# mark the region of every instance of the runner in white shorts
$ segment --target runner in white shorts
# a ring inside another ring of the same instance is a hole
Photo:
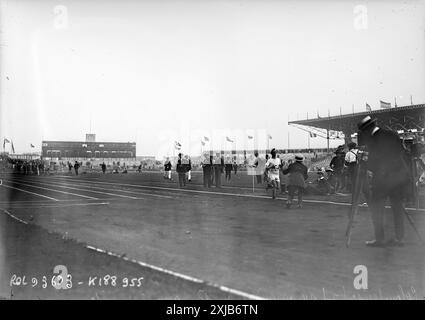
[[[273,148],[271,152],[272,157],[268,159],[267,164],[266,162],[266,167],[268,178],[272,185],[273,185],[273,189],[272,198],[275,199],[276,197],[276,190],[279,189],[280,182],[279,173],[281,163],[280,159],[276,157],[276,150]]]

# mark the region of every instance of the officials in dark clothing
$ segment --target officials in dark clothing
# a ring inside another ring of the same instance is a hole
[[[231,172],[233,168],[233,164],[231,156],[227,156],[225,160],[225,165],[224,163],[225,169],[225,179],[226,181],[230,181],[231,179]]]
[[[213,157],[208,154],[204,154],[204,158],[202,162],[203,176],[203,186],[206,187],[210,188],[212,184],[212,171],[213,161]]]
[[[343,173],[345,158],[344,146],[340,146],[336,149],[335,154],[336,155],[332,158],[329,166],[333,170],[335,178],[335,184],[334,188],[336,193],[344,188],[344,177]]]
[[[101,164],[101,168],[104,175],[106,171],[106,164],[104,162]]]
[[[185,155],[182,159],[182,164],[184,168],[185,174],[185,181],[187,180],[189,183],[191,180],[191,173],[192,167],[191,160],[188,155]]]
[[[236,159],[236,158],[235,156],[233,162],[233,167],[234,173],[236,176],[237,172],[238,166]]]
[[[220,153],[216,153],[216,155],[213,159],[214,177],[215,185],[217,188],[221,188],[221,176],[224,170],[224,160]]]
[[[366,147],[368,152],[367,161],[367,170],[371,172],[370,193],[368,199],[368,204],[371,212],[375,235],[375,239],[366,242],[366,246],[379,247],[388,245],[393,246],[402,246],[404,235],[404,210],[403,203],[404,193],[409,183],[409,168],[405,158],[405,152],[400,139],[397,133],[392,131],[380,128],[376,125],[376,121],[367,116],[358,125],[359,131],[358,135],[359,145]],[[392,207],[395,231],[395,238],[385,241],[384,228],[384,218],[385,202],[388,197]]]
[[[75,173],[78,177],[78,170],[80,166],[80,165],[76,160],[74,166]]]
[[[181,153],[178,154],[178,159],[177,163],[176,170],[178,174],[178,178],[179,186],[180,188],[186,186],[186,175],[187,165],[185,164]]]
[[[298,194],[298,208],[302,208],[303,194],[306,186],[305,182],[308,177],[308,170],[306,166],[302,163],[304,158],[300,153],[295,156],[295,162],[291,163],[286,169],[282,170],[283,175],[289,174],[288,183],[288,195],[287,206],[288,210],[291,206],[296,191]]]
[[[171,173],[172,165],[170,160],[168,156],[164,164],[164,179],[172,180],[171,179]]]

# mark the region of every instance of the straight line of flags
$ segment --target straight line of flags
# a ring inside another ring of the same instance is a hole
[[[200,142],[201,142],[201,145],[204,146],[207,144],[205,143],[210,141],[210,140],[207,136],[203,136],[203,137]],[[181,150],[182,145],[177,141],[174,141],[174,148],[177,150]],[[234,143],[235,141],[236,140],[232,139],[228,136],[225,137],[227,142]],[[273,139],[272,135],[268,134],[267,135],[267,139],[269,140]],[[251,140],[255,137],[251,135],[247,135],[247,138]]]

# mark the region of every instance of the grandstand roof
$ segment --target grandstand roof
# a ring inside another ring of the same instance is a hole
[[[333,116],[323,117],[318,116],[318,118],[293,121],[287,123],[291,125],[298,125],[343,132],[346,136],[351,134],[357,132],[357,123],[367,115],[377,119],[378,126],[389,128],[393,130],[406,130],[416,129],[422,131],[425,126],[425,104],[418,104],[416,105],[402,106],[393,108],[385,109]]]

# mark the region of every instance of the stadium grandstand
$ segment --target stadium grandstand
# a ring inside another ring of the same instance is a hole
[[[353,135],[357,133],[357,123],[361,121],[367,115],[377,119],[377,124],[381,127],[396,131],[401,135],[409,134],[407,135],[423,136],[425,125],[425,104],[417,104],[370,111],[347,114],[342,114],[334,116],[320,117],[319,114],[317,118],[292,121],[288,122],[288,124],[308,132],[313,136],[319,136],[328,140],[328,148],[329,148],[329,139],[344,138],[346,143],[352,140]]]
[[[388,129],[398,132],[401,139],[408,140],[412,143],[424,143],[425,113],[425,104],[417,104],[370,111],[347,114],[342,114],[335,116],[322,117],[318,116],[317,118],[292,121],[288,122],[288,124],[310,133],[310,137],[319,137],[327,139],[327,152],[324,152],[309,163],[311,169],[314,167],[319,168],[327,166],[332,158],[332,154],[329,148],[329,141],[332,139],[344,139],[346,144],[351,141],[357,142],[357,125],[364,117],[369,116],[377,120],[377,124],[382,127]]]

